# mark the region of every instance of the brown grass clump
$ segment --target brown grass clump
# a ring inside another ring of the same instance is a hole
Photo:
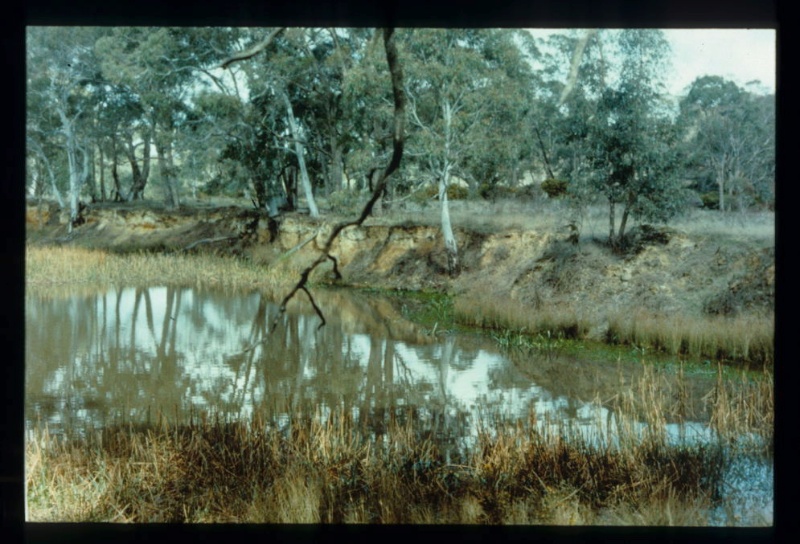
[[[610,343],[628,344],[651,349],[656,351],[699,359],[705,358],[761,367],[771,367],[774,360],[774,316],[749,315],[733,317],[715,316],[694,317],[688,316],[659,316],[641,312],[611,316],[605,339]]]
[[[563,338],[584,338],[592,325],[577,308],[566,305],[555,307],[540,307],[535,309],[507,300],[488,296],[457,297],[454,302],[454,315],[456,322],[465,325],[489,329],[514,329],[523,330],[529,334],[548,333]]]
[[[768,454],[772,455],[774,444],[774,376],[766,370],[762,375],[752,378],[742,371],[740,380],[727,380],[723,378],[723,369],[719,367],[716,385],[704,400],[710,404],[711,418],[710,425],[725,442],[742,446],[760,445]]]
[[[226,423],[205,418],[183,425],[161,423],[150,427],[116,427],[68,440],[37,431],[30,436],[26,449],[29,520],[34,521],[198,522],[335,523],[581,524],[604,523],[600,511],[624,512],[619,519],[656,497],[666,497],[674,509],[706,502],[719,482],[720,457],[710,448],[668,448],[648,440],[622,448],[591,446],[565,430],[541,434],[529,423],[501,424],[479,431],[475,447],[451,460],[435,443],[424,437],[407,417],[391,417],[384,434],[376,436],[344,411],[322,420],[318,415],[298,415],[281,429],[258,417],[242,423]]]
[[[77,286],[98,287],[123,284],[131,286],[172,285],[238,289],[243,288],[279,289],[290,285],[296,275],[289,268],[271,269],[256,265],[241,259],[225,258],[208,254],[161,254],[140,252],[122,255],[99,250],[90,250],[74,247],[35,247],[29,246],[26,251],[26,288],[42,292],[58,292],[65,286],[72,288]]]

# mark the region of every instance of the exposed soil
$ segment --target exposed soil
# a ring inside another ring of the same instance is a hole
[[[477,293],[500,300],[510,299],[534,310],[545,305],[571,305],[593,310],[599,323],[605,315],[642,309],[653,314],[680,315],[763,313],[774,311],[774,242],[691,235],[671,228],[637,227],[631,230],[629,249],[621,254],[612,252],[601,240],[575,240],[565,228],[530,230],[515,225],[501,230],[456,228],[462,271],[455,279],[446,274],[446,258],[440,231],[436,226],[408,222],[392,225],[370,219],[363,226],[344,229],[332,248],[346,285],[391,289],[447,291],[455,295]],[[244,257],[268,266],[286,252],[314,237],[290,258],[303,263],[313,260],[335,221],[327,219],[316,221],[301,214],[285,214],[273,220],[256,210],[237,207],[193,207],[170,212],[144,203],[92,205],[83,211],[83,223],[68,233],[65,215],[54,206],[29,206],[27,212],[27,237],[30,244],[67,244],[118,251],[205,251]],[[331,265],[327,263],[316,281],[323,281]]]

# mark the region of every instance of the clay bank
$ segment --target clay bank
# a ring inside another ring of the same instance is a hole
[[[343,229],[331,250],[343,278],[333,281],[330,262],[318,268],[311,277],[313,283],[395,290],[447,293],[454,302],[456,318],[462,323],[481,327],[556,332],[567,336],[634,343],[647,337],[647,326],[662,331],[646,343],[678,353],[704,341],[674,328],[681,324],[697,332],[701,321],[715,329],[730,328],[732,337],[764,331],[770,345],[774,300],[774,237],[747,236],[747,229],[732,234],[693,224],[665,227],[635,226],[626,252],[611,252],[600,233],[575,235],[563,217],[531,225],[519,220],[497,225],[474,214],[456,230],[461,266],[458,276],[448,276],[443,240],[435,220],[426,220],[424,212],[371,217],[361,226]],[[285,214],[273,220],[256,210],[239,207],[199,207],[168,211],[136,203],[132,205],[95,205],[84,210],[83,223],[69,233],[63,216],[45,206],[29,206],[27,215],[28,245],[69,245],[124,253],[140,251],[183,254],[208,253],[239,258],[266,268],[289,267],[298,271],[316,258],[337,219],[313,220],[301,214]],[[753,351],[770,350],[753,337],[727,355]]]

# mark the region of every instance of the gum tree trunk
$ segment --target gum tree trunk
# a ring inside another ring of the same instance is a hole
[[[175,172],[172,155],[171,142],[159,137],[156,141],[156,147],[159,170],[165,189],[165,201],[168,207],[175,209],[180,205],[174,177]]]
[[[443,106],[443,115],[445,123],[445,135],[444,166],[442,174],[439,181],[439,196],[441,204],[441,225],[447,257],[447,267],[449,276],[454,276],[458,274],[459,268],[458,250],[450,219],[447,192],[452,164],[450,159],[452,136],[452,127],[453,113],[450,102],[445,100]]]
[[[287,112],[287,117],[294,142],[295,149],[301,174],[301,181],[308,204],[311,217],[315,218],[319,218],[319,212],[314,199],[312,188],[308,175],[304,158],[304,147],[299,134],[299,129],[297,126],[292,106],[287,94],[284,91],[283,96]]]

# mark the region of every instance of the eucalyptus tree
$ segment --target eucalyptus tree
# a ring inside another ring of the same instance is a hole
[[[470,155],[477,154],[491,142],[495,133],[501,145],[494,149],[513,149],[504,138],[513,140],[515,114],[508,111],[513,96],[522,92],[522,86],[510,76],[518,66],[510,64],[510,50],[500,31],[487,30],[419,29],[406,32],[402,43],[407,61],[406,89],[408,98],[409,122],[416,130],[409,138],[409,156],[416,159],[438,184],[438,192],[441,205],[441,222],[447,257],[448,272],[453,275],[459,271],[458,249],[450,221],[447,188],[454,174],[463,169]],[[493,124],[493,119],[511,126],[510,134],[501,132],[498,124]]]
[[[717,186],[717,207],[722,211],[731,210],[734,199],[742,210],[755,201],[770,203],[773,198],[775,151],[775,120],[774,97],[752,94],[719,76],[701,76],[693,82],[687,95],[681,100],[679,122],[684,131],[687,172],[701,191],[707,191],[709,183]]]
[[[143,112],[138,127],[138,134],[145,144],[144,153],[149,154],[149,142],[151,138],[155,148],[160,178],[165,192],[165,200],[168,206],[176,207],[180,204],[177,162],[175,158],[175,144],[179,131],[186,122],[191,109],[188,102],[199,73],[204,73],[223,56],[221,48],[208,47],[203,35],[210,30],[185,28],[121,27],[113,29],[112,35],[97,40],[96,51],[102,62],[103,74],[110,81],[125,88],[137,97]],[[144,190],[142,183],[147,181],[140,177],[140,182],[132,191],[132,197],[141,197]]]
[[[330,28],[309,28],[301,45],[302,58],[299,66],[308,65],[304,71],[305,89],[301,100],[297,102],[298,115],[303,119],[313,137],[309,143],[317,157],[327,195],[342,188],[345,155],[353,146],[356,118],[355,112],[345,97],[343,87],[352,70],[357,66],[366,46],[368,33],[367,29]]]
[[[677,171],[677,135],[674,125],[664,110],[662,102],[663,90],[661,79],[665,71],[669,46],[661,31],[652,29],[627,29],[620,32],[618,40],[620,61],[618,81],[604,89],[587,133],[588,155],[593,171],[589,179],[590,185],[607,199],[609,206],[609,241],[614,248],[619,247],[624,239],[627,224],[630,217],[648,220],[665,221],[678,212],[685,199]],[[618,226],[616,222],[617,206],[622,208]]]
[[[91,172],[92,148],[87,133],[92,111],[97,105],[96,96],[101,80],[92,45],[101,30],[81,27],[28,27],[27,32],[27,72],[28,120],[38,119],[42,123],[28,122],[28,140],[33,151],[49,169],[50,165],[42,144],[36,141],[37,136],[51,139],[65,151],[68,177],[68,193],[70,217],[69,226],[70,232],[78,221],[81,192]],[[52,183],[56,197],[61,198],[53,176]]]
[[[378,173],[392,152],[393,128],[393,100],[389,75],[384,72],[386,61],[384,52],[379,40],[380,32],[367,29],[351,29],[349,35],[354,43],[350,45],[352,64],[343,72],[341,106],[348,121],[347,140],[348,148],[343,157],[344,172],[349,181],[364,180],[355,187],[372,190],[374,182],[372,178]],[[395,175],[391,187],[387,186],[383,197],[386,204],[402,178]]]
[[[300,28],[286,29],[280,28],[272,31],[261,43],[268,54],[245,64],[251,100],[254,104],[258,104],[265,117],[275,116],[275,112],[282,111],[284,127],[273,133],[273,149],[294,154],[300,173],[300,179],[309,210],[310,216],[317,218],[319,214],[307,165],[308,149],[310,141],[308,127],[296,113],[296,108],[304,104],[311,89],[315,60],[312,46],[308,42],[308,29]],[[259,49],[260,43],[240,54],[249,55],[248,51]]]
[[[544,40],[540,47],[540,81],[537,86],[535,108],[531,130],[535,137],[535,146],[544,168],[547,178],[568,182],[567,186],[572,202],[581,208],[589,196],[584,181],[591,170],[587,157],[589,125],[594,118],[600,97],[605,90],[608,68],[608,31],[601,29],[593,29],[586,31],[573,30],[562,34],[555,34]]]
[[[461,175],[467,179],[473,192],[480,186],[491,190],[494,185],[502,183],[512,187],[516,186],[522,173],[532,169],[535,156],[533,134],[529,129],[535,112],[535,92],[540,82],[531,67],[531,61],[540,54],[529,32],[522,31],[493,29],[467,34],[468,45],[480,53],[481,62],[475,75],[488,83],[478,94],[479,109],[473,113],[480,121],[466,136],[475,143],[469,153],[465,155],[464,165],[460,170]]]
[[[66,204],[57,183],[57,179],[54,170],[57,167],[52,164],[56,161],[59,149],[53,143],[51,137],[53,131],[42,127],[42,120],[31,120],[31,109],[28,105],[28,117],[26,125],[26,138],[27,180],[34,185],[31,191],[35,197],[41,198],[45,195],[47,186],[61,209],[65,208]],[[43,179],[46,174],[49,185]]]

